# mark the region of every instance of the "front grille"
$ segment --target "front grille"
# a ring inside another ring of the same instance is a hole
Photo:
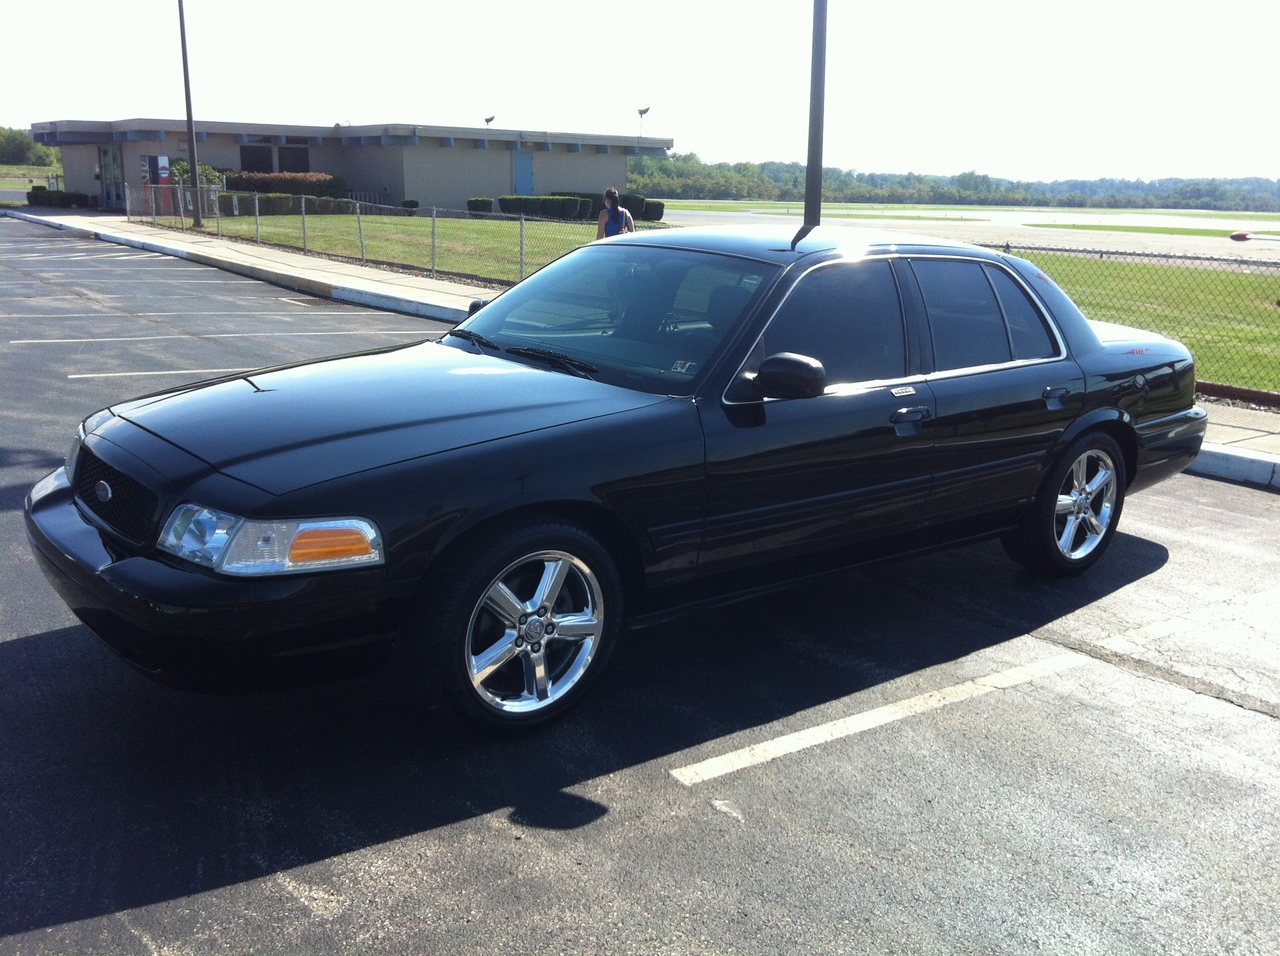
[[[128,475],[103,461],[87,448],[80,447],[75,469],[75,490],[78,497],[86,507],[110,527],[125,537],[137,543],[146,543],[154,537],[153,531],[159,499],[155,493]]]

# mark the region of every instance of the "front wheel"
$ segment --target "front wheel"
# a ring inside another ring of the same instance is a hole
[[[467,722],[502,731],[526,730],[556,718],[579,699],[602,666],[619,630],[622,613],[622,589],[617,571],[601,543],[584,529],[557,522],[534,522],[491,533],[468,548],[426,589],[406,635],[416,678]]]
[[[1104,433],[1095,432],[1083,435],[1070,446],[1046,477],[1033,504],[1017,529],[1006,535],[1003,543],[1010,556],[1034,571],[1057,575],[1071,575],[1084,571],[1102,556],[1114,536],[1123,506],[1126,483],[1124,456],[1116,441]]]

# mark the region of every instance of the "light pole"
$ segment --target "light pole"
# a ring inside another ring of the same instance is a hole
[[[820,223],[821,212],[823,171],[822,161],[824,125],[827,16],[827,0],[814,0],[814,10],[811,69],[809,132],[805,187],[804,224],[792,241],[792,249],[815,227]]]
[[[193,214],[193,228],[202,228],[200,183],[195,132],[191,98],[183,0],[178,0],[178,9],[179,15],[186,109],[189,150],[189,167],[195,193],[195,200]]]

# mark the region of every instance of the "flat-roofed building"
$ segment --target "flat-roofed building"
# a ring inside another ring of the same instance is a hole
[[[416,199],[423,208],[465,209],[468,198],[510,195],[549,195],[561,192],[600,192],[612,185],[625,192],[627,156],[665,156],[674,144],[670,139],[540,131],[397,124],[323,127],[213,122],[196,123],[196,153],[198,162],[218,169],[263,172],[318,172],[340,177],[358,200],[394,205]],[[35,142],[62,149],[65,190],[87,194],[103,209],[125,209],[127,187],[141,186],[160,164],[154,160],[191,160],[186,120],[129,119],[109,122],[66,120],[34,124],[31,133]]]

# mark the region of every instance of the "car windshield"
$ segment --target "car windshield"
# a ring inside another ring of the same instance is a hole
[[[450,335],[444,340],[449,346],[473,350],[500,348],[515,359],[621,386],[659,394],[690,394],[732,328],[777,272],[775,265],[717,254],[620,243],[602,243],[586,246],[554,262],[494,300],[457,329],[463,335]]]

